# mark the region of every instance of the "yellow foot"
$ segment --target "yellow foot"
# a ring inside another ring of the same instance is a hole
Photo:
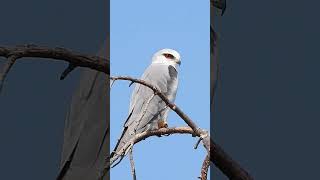
[[[158,121],[158,126],[159,130],[161,128],[167,128],[168,126],[167,122],[164,120],[162,119]]]

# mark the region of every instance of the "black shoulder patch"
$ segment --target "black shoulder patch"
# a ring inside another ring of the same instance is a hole
[[[177,72],[175,68],[171,65],[169,66],[168,67],[169,74],[171,78],[176,78],[177,76]]]

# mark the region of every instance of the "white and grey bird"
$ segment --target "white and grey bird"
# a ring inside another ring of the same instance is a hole
[[[124,124],[124,130],[110,157],[110,166],[120,157],[121,157],[117,164],[118,164],[127,153],[129,149],[124,153],[123,148],[136,134],[165,127],[167,127],[167,119],[170,108],[165,104],[160,97],[156,96],[152,90],[144,85],[136,84],[131,97],[128,116],[126,121]],[[178,84],[178,69],[181,63],[179,54],[177,51],[170,49],[162,49],[153,55],[151,64],[144,72],[141,79],[151,84],[157,88],[172,102],[174,102],[176,96]]]

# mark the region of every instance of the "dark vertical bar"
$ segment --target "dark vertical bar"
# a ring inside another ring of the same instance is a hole
[[[221,62],[219,52],[219,35],[222,34],[221,29],[221,20],[224,17],[221,17],[224,13],[226,9],[226,0],[211,0],[210,19],[210,60],[210,70],[210,82],[211,80],[210,89],[210,102],[211,106],[210,108],[211,112],[210,135],[213,140],[210,147],[210,158],[213,163],[210,169],[211,175],[211,179],[219,179],[223,178],[237,180],[249,180],[253,179],[246,170],[241,167],[239,163],[234,160],[216,141],[220,139],[218,136],[220,129],[216,127],[217,122],[216,120],[218,116],[216,115],[219,113],[221,101],[221,94],[222,92],[220,88],[221,84],[221,67]]]
[[[211,135],[215,142],[219,144],[228,155],[252,176],[256,179],[317,179],[319,175],[318,171],[320,158],[319,153],[320,149],[319,140],[319,110],[320,92],[319,79],[320,75],[319,46],[320,37],[319,10],[319,1],[306,1],[302,3],[295,1],[239,1],[227,0],[227,7],[223,17],[217,16],[218,9],[212,9],[212,20],[217,36],[217,59],[220,65],[220,74],[218,89],[215,93],[213,109],[211,116]],[[217,165],[218,161],[214,161],[215,165],[211,170],[211,179],[238,179],[232,176],[226,176],[230,171],[221,171],[222,168]],[[211,84],[215,78],[213,71]],[[213,156],[220,153],[213,152]],[[216,70],[213,65],[211,70]],[[215,63],[214,58],[211,63]]]
[[[3,90],[0,94],[0,139],[1,143],[0,154],[0,179],[21,179],[44,180],[48,179],[89,180],[98,179],[105,164],[105,160],[109,153],[109,94],[108,75],[89,68],[76,67],[63,81],[59,80],[61,74],[68,65],[67,63],[50,59],[29,57],[20,59],[14,64],[5,81]],[[60,0],[49,1],[35,0],[26,1],[10,0],[3,0],[1,4],[0,18],[3,24],[0,29],[0,47],[13,47],[30,44],[52,48],[64,48],[81,54],[102,56],[109,60],[110,54],[109,31],[109,10],[110,4],[109,0],[88,1],[84,0],[72,0],[68,1]],[[7,59],[0,56],[0,72]],[[103,179],[109,179],[108,173]]]
[[[215,128],[216,112],[217,107],[216,109],[217,100],[219,100],[217,97],[217,93],[219,89],[218,86],[219,82],[220,70],[221,70],[218,62],[218,42],[217,31],[220,26],[219,25],[218,16],[219,6],[222,6],[216,1],[210,0],[210,55],[210,134],[211,138],[216,140],[216,134],[217,129]],[[221,172],[219,168],[217,168],[216,164],[211,163],[210,170],[210,179],[217,179],[217,174],[220,174],[220,178],[226,177]],[[211,148],[211,153],[213,150],[213,148]],[[213,154],[209,156],[212,158]]]
[[[73,95],[73,99],[71,103],[69,112],[65,122],[64,141],[62,157],[59,174],[57,179],[66,180],[96,180],[101,179],[105,180],[110,179],[109,172],[104,173],[103,169],[107,162],[106,158],[109,156],[110,142],[110,103],[109,74],[89,69],[83,69],[80,81],[80,85]],[[101,38],[101,42],[103,42],[97,55],[105,58],[110,62],[110,17],[109,13],[110,1],[103,2],[106,10],[102,12],[105,22],[101,22],[106,32]]]

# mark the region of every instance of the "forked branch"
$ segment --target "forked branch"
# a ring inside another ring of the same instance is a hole
[[[176,134],[191,134],[200,137],[202,142],[208,153],[205,159],[201,172],[202,176],[201,178],[206,178],[204,172],[208,170],[206,163],[209,156],[210,157],[210,161],[214,163],[225,175],[231,179],[249,180],[253,179],[252,177],[224,152],[222,148],[212,141],[207,131],[199,128],[179,107],[172,103],[155,87],[144,81],[128,77],[118,76],[120,77],[111,77],[112,80],[126,80],[134,83],[138,83],[146,86],[153,90],[155,95],[157,95],[174,111],[187,123],[189,127],[171,128],[164,128],[154,131],[147,132],[139,134],[135,137],[135,143],[151,136],[156,136]],[[42,58],[48,58],[57,61],[64,61],[69,63],[68,68],[62,73],[62,79],[66,77],[71,71],[77,67],[85,67],[108,74],[109,74],[109,60],[96,56],[91,56],[73,52],[63,48],[51,48],[33,45],[24,45],[26,46],[4,47],[0,47],[0,57],[4,57],[7,58],[7,62],[4,67],[4,68],[0,73],[0,91],[7,75],[14,64],[18,60],[25,57]]]
[[[154,93],[154,94],[159,96],[166,104],[169,107],[179,115],[185,122],[190,128],[185,128],[183,132],[187,133],[200,137],[203,144],[208,154],[203,162],[203,166],[201,172],[201,179],[206,179],[208,168],[210,163],[208,163],[208,159],[216,165],[225,175],[231,179],[248,180],[254,179],[250,175],[225,153],[220,146],[213,142],[213,141],[210,137],[208,132],[198,127],[178,106],[173,103],[169,101],[169,99],[154,86],[147,82],[142,80],[126,76],[119,76],[115,77],[109,77],[114,82],[117,80],[124,80],[129,81],[132,83],[137,83],[145,86],[150,88]],[[134,143],[130,142],[123,147],[122,152],[124,152],[130,147],[134,144],[150,136],[155,135],[163,135],[164,131],[172,131],[164,133],[168,135],[175,133],[174,129],[162,128],[155,131],[146,132],[136,135],[133,139]]]

